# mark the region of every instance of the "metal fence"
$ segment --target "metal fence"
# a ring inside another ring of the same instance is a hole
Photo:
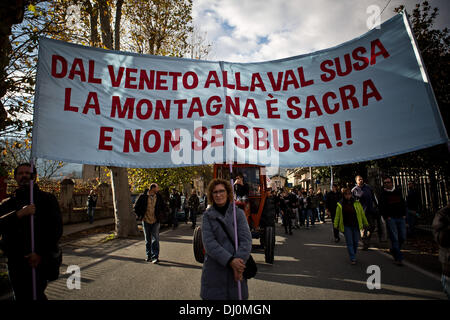
[[[408,182],[412,181],[415,183],[421,199],[420,204],[420,216],[418,221],[420,224],[431,225],[435,212],[439,209],[447,205],[450,199],[450,188],[449,178],[439,174],[434,171],[416,171],[412,169],[407,169],[389,168],[391,169],[376,172],[376,178],[377,186],[374,188],[381,192],[383,176],[388,176],[392,177],[395,187],[401,189],[405,200],[409,191]]]

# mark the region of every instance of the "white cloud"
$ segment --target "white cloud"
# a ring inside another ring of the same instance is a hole
[[[332,0],[268,0],[264,1],[250,0],[195,0],[193,12],[194,21],[202,31],[206,31],[209,40],[213,45],[213,54],[207,58],[211,60],[221,60],[233,62],[252,62],[279,59],[320,50],[334,46],[357,37],[368,31],[367,21],[371,15],[365,10],[371,5],[377,5],[382,10],[390,0],[361,0],[357,1],[347,0],[336,1]],[[418,0],[392,0],[381,16],[381,23],[394,15],[393,9],[401,4],[406,2],[407,11],[412,12],[415,4]],[[448,21],[448,0],[433,0],[430,5],[439,7],[441,11],[440,21]]]

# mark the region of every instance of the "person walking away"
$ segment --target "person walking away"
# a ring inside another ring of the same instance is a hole
[[[309,189],[309,193],[305,195],[304,193],[306,204],[305,202],[306,212],[306,229],[309,229],[309,221],[311,221],[311,226],[314,227],[315,223],[315,213],[316,211],[314,207],[313,206],[313,199],[314,195],[313,192],[313,188]]]
[[[62,219],[58,202],[55,196],[41,190],[35,182],[35,172],[29,163],[21,163],[14,171],[14,177],[17,183],[18,187],[10,198],[4,199],[0,204],[0,235],[3,240],[2,248],[8,260],[7,264],[8,274],[15,300],[20,301],[33,300],[32,268],[35,268],[36,276],[36,300],[47,300],[45,293],[48,282],[58,278],[61,259],[60,251],[58,243],[63,231]],[[34,237],[35,251],[31,251],[31,215],[34,215]],[[33,199],[34,204],[30,204],[30,184],[33,180]]]
[[[321,221],[320,218],[319,205],[319,201],[320,201],[318,196],[316,192],[315,194],[314,191],[311,187],[310,191],[311,193],[312,206],[313,210],[313,216],[315,221],[319,222]]]
[[[266,191],[266,201],[265,199],[263,210],[261,215],[260,224],[259,223],[260,228],[264,229],[267,227],[275,227],[276,218],[275,213],[276,212],[275,208],[275,204],[274,193],[269,186]]]
[[[87,212],[89,220],[89,222],[91,225],[94,221],[94,215],[98,196],[96,193],[95,189],[92,189],[89,194],[87,200]]]
[[[292,234],[292,223],[290,211],[288,195],[286,191],[284,189],[283,191],[280,200],[280,211],[282,218],[283,225],[285,229],[285,234],[293,235]]]
[[[295,193],[294,194],[294,190],[291,190],[288,195],[288,203],[290,210],[291,216],[291,220],[294,219],[293,228],[298,229],[299,229],[298,209],[298,199]]]
[[[407,205],[407,237],[414,237],[415,233],[415,228],[416,220],[419,215],[420,206],[421,202],[421,198],[416,185],[414,181],[408,181],[408,192],[406,201]]]
[[[324,222],[325,224],[325,203],[324,194],[322,193],[320,188],[319,188],[316,194],[317,199],[318,203],[318,208],[319,218],[323,224]]]
[[[442,267],[442,275],[441,280],[444,292],[450,301],[450,202],[445,207],[436,212],[435,216],[432,223],[434,234],[435,239],[439,246],[439,259],[441,263]]]
[[[185,224],[188,224],[189,216],[189,214],[187,206],[187,197],[183,194],[185,193],[181,193],[180,196],[180,206],[179,210],[184,213],[184,218]]]
[[[162,197],[158,192],[158,185],[155,183],[151,183],[150,189],[146,189],[138,198],[134,207],[134,211],[140,221],[141,219],[145,238],[147,262],[151,261],[154,264],[159,263],[160,248],[159,243],[159,237],[160,223],[166,219],[166,205]]]
[[[341,200],[342,197],[338,189],[336,184],[333,184],[332,189],[331,191],[327,193],[327,195],[325,203],[326,210],[330,216],[332,221],[332,224],[334,239],[336,243],[340,241],[340,238],[339,229],[334,227],[334,223],[336,214],[337,203]]]
[[[298,211],[299,221],[299,227],[303,227],[305,224],[305,207],[303,195],[302,190],[298,189],[300,190],[297,190]]]
[[[200,295],[203,300],[236,300],[239,298],[238,285],[238,281],[240,281],[242,299],[247,300],[249,296],[249,292],[247,280],[243,278],[243,274],[246,262],[250,255],[252,247],[252,237],[244,212],[236,206],[236,221],[238,248],[235,248],[235,231],[233,197],[233,193],[231,185],[228,181],[221,179],[213,179],[208,186],[207,190],[208,196],[208,200],[212,205],[205,212],[203,216],[202,227],[202,237],[205,250],[205,257],[202,269]],[[230,241],[229,236],[233,239],[233,243]]]
[[[402,246],[406,239],[406,217],[407,209],[401,191],[395,188],[391,177],[384,177],[383,182],[384,188],[380,196],[379,207],[382,215],[386,222],[390,240],[391,240],[391,254],[393,255],[395,264],[402,266],[403,256],[401,250]]]
[[[195,229],[196,225],[196,218],[200,202],[198,197],[194,188],[192,191],[192,193],[190,197],[189,196],[188,205],[190,213],[190,219],[192,223],[192,229]]]
[[[280,197],[276,191],[274,190],[271,191],[272,194],[275,211],[275,221],[278,222],[278,218],[280,217]]]
[[[169,197],[169,211],[170,209],[169,218],[169,224],[168,222],[169,227],[173,227],[175,230],[178,226],[177,212],[179,208],[181,205],[181,196],[180,196],[175,188],[173,188],[171,193]]]
[[[356,265],[356,256],[360,234],[360,230],[361,230],[369,226],[362,206],[359,201],[354,199],[352,196],[352,192],[348,188],[344,188],[343,199],[337,203],[336,214],[334,221],[334,227],[344,233],[348,252],[352,265]]]
[[[363,250],[368,250],[370,244],[371,238],[376,226],[379,239],[380,243],[382,239],[382,227],[381,218],[375,207],[376,205],[376,199],[374,193],[372,189],[369,185],[365,184],[362,176],[359,175],[355,177],[356,185],[351,191],[354,198],[358,200],[361,204],[364,210],[367,219],[369,223],[369,228],[365,228],[362,239],[363,243]]]

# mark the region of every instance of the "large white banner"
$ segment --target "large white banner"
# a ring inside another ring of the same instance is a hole
[[[274,166],[322,166],[355,162],[391,156],[447,142],[448,138],[432,90],[405,17],[399,14],[361,37],[330,49],[286,59],[257,63],[236,63],[203,61],[135,54],[81,46],[44,38],[40,40],[32,148],[33,157],[77,163],[131,167],[167,167],[197,165],[232,161]]]

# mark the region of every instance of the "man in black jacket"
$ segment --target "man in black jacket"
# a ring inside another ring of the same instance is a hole
[[[385,177],[383,180],[384,188],[380,196],[379,207],[381,213],[386,222],[389,235],[391,242],[391,252],[394,258],[395,264],[402,265],[403,256],[401,250],[402,245],[406,239],[406,218],[407,208],[401,192],[393,186],[393,180],[389,177]]]
[[[173,229],[176,229],[178,226],[177,213],[181,206],[181,196],[180,196],[175,188],[172,188],[172,193],[169,198],[169,206],[170,210],[169,215],[168,226],[171,227],[173,226]]]
[[[139,220],[142,220],[143,229],[145,238],[146,248],[147,262],[151,261],[154,265],[159,262],[159,235],[160,223],[166,219],[166,206],[162,197],[158,192],[158,185],[155,183],[151,183],[150,190],[146,189],[138,198],[134,207],[134,210]]]
[[[0,233],[3,238],[4,250],[8,260],[8,274],[14,293],[15,300],[33,300],[32,268],[35,268],[36,278],[36,299],[41,300],[46,300],[45,290],[49,280],[55,280],[59,273],[59,263],[54,261],[59,249],[58,243],[62,233],[62,220],[58,201],[54,195],[40,190],[38,186],[34,184],[33,194],[34,204],[30,204],[30,183],[34,176],[30,163],[19,164],[13,173],[19,187],[11,197],[4,200],[0,205]],[[35,249],[32,253],[31,242],[31,215],[34,215],[34,239]]]

